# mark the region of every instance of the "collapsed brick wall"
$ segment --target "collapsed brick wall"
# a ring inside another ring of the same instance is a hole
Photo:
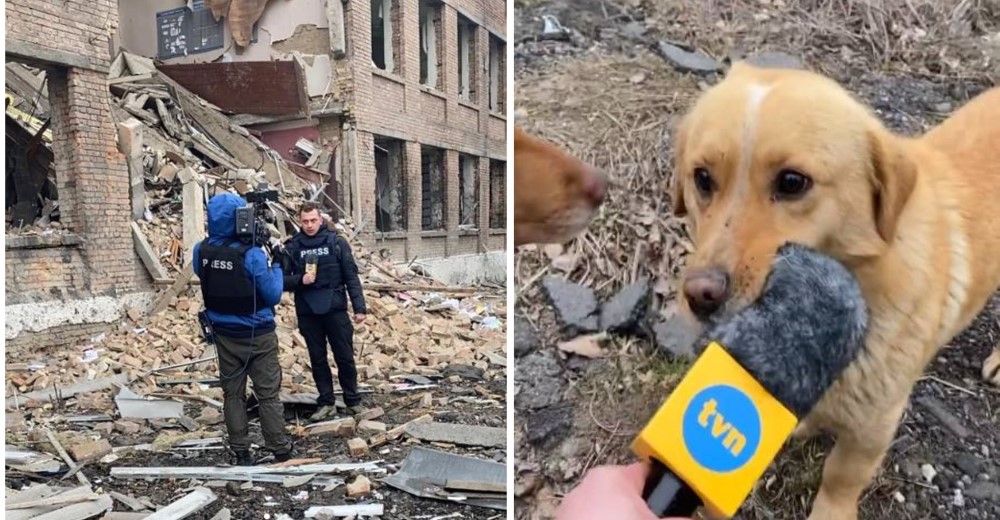
[[[31,306],[56,301],[67,302],[150,291],[150,278],[135,255],[129,222],[130,214],[129,174],[124,156],[117,150],[115,126],[110,113],[107,78],[110,56],[108,34],[118,25],[117,2],[109,0],[7,0],[6,5],[6,59],[46,68],[51,118],[52,143],[62,225],[75,239],[70,246],[6,237],[5,289],[8,321],[20,320],[30,327]],[[103,325],[77,316],[66,316],[65,322],[40,330],[25,329],[18,341],[34,340],[45,345],[59,345],[75,341],[75,335],[67,331],[81,328],[88,336]]]
[[[399,12],[400,22],[394,29],[393,37],[398,39],[393,54],[398,73],[377,70],[371,64],[371,2],[350,2],[345,5],[348,51],[343,59],[335,60],[334,69],[341,70],[347,62],[353,84],[344,105],[358,131],[354,155],[362,223],[376,220],[374,142],[377,136],[398,139],[406,143],[405,159],[407,176],[407,228],[405,232],[377,233],[373,224],[364,227],[363,238],[377,248],[383,248],[408,259],[418,256],[424,258],[500,250],[506,246],[504,226],[491,229],[489,217],[489,160],[506,160],[506,120],[504,115],[489,111],[488,78],[489,34],[504,38],[506,27],[506,6],[504,0],[462,0],[439,4],[441,31],[437,89],[420,84],[420,3],[415,0],[392,0],[392,12]],[[421,144],[445,149],[444,231],[422,230],[421,201]],[[477,157],[479,199],[477,232],[459,232],[459,169],[457,152]],[[476,24],[473,88],[478,94],[474,103],[458,101],[458,21],[460,13]]]

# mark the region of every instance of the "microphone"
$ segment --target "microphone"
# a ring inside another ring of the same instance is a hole
[[[689,517],[703,504],[712,515],[732,518],[796,426],[863,348],[868,322],[868,311],[855,277],[839,262],[805,246],[788,243],[778,249],[761,294],[751,305],[729,319],[711,326],[696,340],[695,349],[702,352],[686,375],[633,442],[632,451],[653,465],[642,496],[657,517],[672,516]]]

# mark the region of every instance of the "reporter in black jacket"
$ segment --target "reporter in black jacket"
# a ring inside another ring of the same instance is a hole
[[[353,415],[360,412],[361,398],[357,388],[357,376],[353,348],[353,324],[347,312],[347,296],[350,296],[354,322],[359,323],[364,321],[366,314],[365,302],[357,267],[348,242],[327,227],[316,203],[305,202],[299,212],[301,231],[286,242],[284,290],[293,292],[299,329],[307,344],[310,357],[312,373],[319,393],[318,404],[320,408],[311,418],[316,422],[336,414],[332,375],[326,352],[327,339],[332,349],[345,404]],[[306,273],[306,258],[315,256],[317,263],[315,273]]]

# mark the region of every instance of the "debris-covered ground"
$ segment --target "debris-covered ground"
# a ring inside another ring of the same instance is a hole
[[[150,61],[123,53],[112,63],[110,97],[117,121],[142,132],[120,132],[121,146],[144,181],[147,212],[132,229],[144,246],[143,262],[161,287],[152,309],[130,308],[125,318],[85,344],[56,348],[27,344],[6,352],[6,518],[85,519],[111,511],[105,518],[142,518],[156,511],[163,518],[318,518],[376,513],[388,518],[503,518],[506,474],[506,297],[502,286],[448,287],[365,246],[356,238],[359,230],[345,217],[332,224],[349,240],[362,277],[369,314],[365,322],[355,326],[354,346],[365,411],[353,417],[341,406],[338,417],[312,424],[316,393],[305,343],[298,331],[291,294],[285,295],[277,314],[286,421],[296,447],[296,461],[273,467],[263,451],[255,400],[250,398],[251,435],[260,464],[252,468],[233,467],[221,415],[223,398],[213,346],[206,343],[197,319],[203,299],[185,261],[203,204],[202,192],[243,191],[265,179],[281,189],[278,202],[269,205],[276,217],[273,234],[294,233],[294,211],[304,199],[323,196],[310,170],[273,157],[258,170],[245,167],[248,159],[268,151],[239,125],[155,71]],[[59,229],[42,209],[33,221],[26,219],[17,229],[21,235],[45,235]],[[310,162],[331,160],[320,155]]]
[[[564,246],[522,247],[516,257],[515,377],[516,509],[518,518],[545,518],[589,467],[630,460],[630,441],[688,366],[676,356],[688,341],[671,325],[677,276],[691,245],[685,227],[669,213],[668,181],[672,171],[673,126],[701,91],[718,81],[732,59],[755,56],[798,62],[833,76],[874,107],[890,127],[910,135],[926,129],[1000,78],[1000,5],[996,2],[761,0],[752,2],[603,0],[518,0],[515,13],[515,100],[527,128],[565,146],[611,175],[608,200],[585,235]],[[1000,338],[1000,299],[995,299],[974,324],[934,361],[917,387],[883,470],[861,500],[861,519],[983,519],[1000,517],[1000,393],[979,380],[980,364]],[[743,519],[805,518],[814,496],[830,438],[791,443],[768,472],[739,515]],[[601,320],[586,319],[591,311],[629,316],[628,305],[640,306],[640,325],[609,333]],[[583,287],[557,283],[563,278]]]

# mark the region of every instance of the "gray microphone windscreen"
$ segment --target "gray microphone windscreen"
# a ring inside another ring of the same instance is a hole
[[[868,312],[860,288],[852,274],[839,262],[808,247],[796,244],[785,244],[778,249],[762,293],[752,304],[729,319],[707,329],[695,344],[699,351],[712,341],[718,342],[777,399],[800,418],[808,413],[845,368],[856,358],[863,346],[868,324]]]

